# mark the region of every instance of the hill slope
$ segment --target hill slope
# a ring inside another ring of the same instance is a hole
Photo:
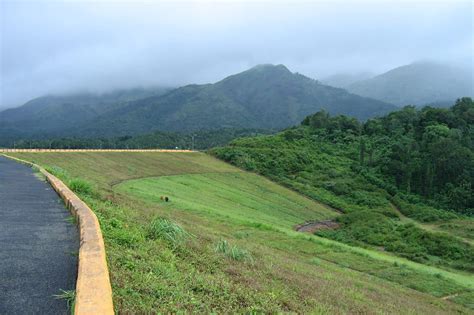
[[[450,302],[442,297],[457,295],[448,299],[461,304],[468,304],[473,277],[418,264],[383,253],[347,246],[340,243],[293,231],[294,224],[303,221],[333,218],[339,214],[324,206],[257,175],[242,171],[202,153],[69,152],[65,153],[19,153],[14,156],[34,161],[46,167],[68,184],[88,203],[98,216],[104,236],[113,291],[114,305],[118,313],[174,313],[178,312],[201,313],[285,312],[292,313],[371,313],[375,310],[382,313],[469,313],[468,309]],[[170,202],[161,201],[160,195],[170,196]]]
[[[344,90],[323,85],[300,74],[292,73],[282,65],[261,65],[227,78],[214,84],[198,85],[189,85],[172,91],[162,96],[148,98],[131,103],[128,107],[120,109],[96,120],[80,129],[86,135],[122,135],[143,133],[155,130],[170,131],[189,131],[203,129],[214,129],[226,127],[241,128],[264,128],[271,129],[287,127],[298,123],[304,116],[323,108],[334,114],[343,114],[363,119],[386,113],[394,109],[393,105],[351,94]]]
[[[469,71],[431,62],[420,62],[399,67],[367,80],[360,81],[347,86],[346,89],[351,92],[360,95],[380,100],[401,106],[408,105],[423,105],[429,103],[450,101],[452,104],[457,98],[473,96],[473,83],[472,75]]]
[[[36,98],[19,107],[5,110],[0,112],[0,139],[12,138],[45,136],[53,134],[58,134],[62,131],[76,125],[84,123],[108,112],[122,107],[131,101],[147,97],[159,95],[168,90],[164,88],[149,89],[135,88],[137,89],[121,90],[103,94],[96,94],[84,93],[71,95],[57,96],[52,95]]]
[[[361,72],[359,73],[355,73],[349,74],[341,73],[328,76],[321,79],[321,81],[323,84],[335,87],[341,88],[345,88],[350,85],[357,82],[369,79],[375,76],[373,73],[367,72]]]
[[[323,111],[307,117],[300,126],[275,135],[236,139],[228,147],[212,149],[213,154],[240,167],[257,172],[319,201],[341,210],[344,214],[337,219],[342,228],[332,231],[319,231],[319,235],[352,244],[381,248],[412,260],[448,268],[473,271],[474,262],[473,231],[474,198],[471,188],[474,184],[474,150],[471,139],[474,122],[474,103],[467,98],[457,102],[451,109],[435,109],[425,108],[421,112],[409,107],[381,118],[370,120],[363,125],[352,119],[342,116],[330,118]],[[404,216],[410,217],[414,221],[409,222]]]

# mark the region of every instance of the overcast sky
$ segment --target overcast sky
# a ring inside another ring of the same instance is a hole
[[[214,82],[224,77],[261,63],[285,64],[289,69],[319,79],[331,74],[367,71],[378,73],[418,60],[440,60],[472,68],[473,40],[473,6],[471,1],[355,1],[299,2],[294,0],[282,1],[198,1],[184,2],[144,1],[88,1],[0,0],[0,51],[1,55],[0,84],[0,107],[17,106],[35,97],[52,93],[67,93],[79,91],[101,92],[113,89],[140,86],[176,86],[185,84]]]

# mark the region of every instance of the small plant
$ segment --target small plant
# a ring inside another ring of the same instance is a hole
[[[92,185],[88,182],[78,178],[75,178],[69,181],[69,185],[70,189],[77,193],[79,193],[88,195],[92,195],[93,194],[93,190]]]
[[[61,289],[59,294],[53,296],[56,299],[66,300],[68,308],[71,312],[71,314],[74,314],[75,296],[75,290],[63,290]]]
[[[68,173],[63,169],[57,166],[44,166],[45,169],[50,173],[55,176],[64,180],[69,178],[70,177]]]
[[[253,259],[249,252],[236,246],[236,245],[232,246],[226,241],[228,240],[220,240],[217,244],[214,251],[222,253],[226,256],[234,260],[239,261],[246,261],[244,260],[252,261]]]
[[[317,266],[321,265],[321,259],[314,257],[310,259],[310,263],[314,265],[318,265]]]
[[[154,218],[148,227],[147,236],[148,238],[153,240],[161,238],[170,243],[175,247],[183,243],[190,235],[179,225],[173,222],[163,218]]]

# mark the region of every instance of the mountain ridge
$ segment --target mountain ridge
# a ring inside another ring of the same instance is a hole
[[[400,106],[411,105],[421,106],[426,104],[438,102],[452,103],[459,98],[469,96],[473,96],[473,82],[472,75],[468,70],[440,63],[428,61],[420,61],[392,69],[375,77],[350,84],[345,88],[351,92],[363,96],[374,98]]]
[[[155,131],[190,132],[197,130],[209,130],[223,128],[248,128],[281,129],[297,124],[308,115],[323,108],[332,114],[345,114],[363,120],[386,113],[397,108],[393,105],[352,94],[342,89],[323,85],[318,81],[297,73],[293,73],[283,65],[274,65],[267,64],[256,66],[245,71],[227,77],[213,84],[191,84],[154,95],[145,95],[139,98],[117,103],[108,103],[107,109],[97,114],[93,108],[88,109],[87,104],[83,106],[70,106],[79,110],[71,120],[67,112],[68,107],[61,103],[64,114],[52,125],[48,118],[56,116],[57,112],[51,112],[40,120],[37,112],[22,113],[28,106],[10,110],[0,113],[0,120],[6,123],[0,130],[11,137],[39,137],[69,136],[86,137],[108,137],[143,134]],[[14,123],[6,118],[14,116],[13,112],[19,114]],[[22,122],[21,117],[35,117]],[[83,109],[88,113],[80,113]]]
[[[90,136],[109,134],[134,134],[148,132],[155,130],[166,131],[188,131],[229,127],[238,128],[257,128],[280,129],[299,123],[306,115],[323,108],[334,114],[344,113],[362,120],[396,109],[393,105],[351,94],[344,90],[323,85],[317,81],[297,73],[293,73],[282,65],[259,65],[240,73],[229,76],[213,84],[183,86],[160,96],[135,101],[126,113],[110,113],[107,118],[100,117],[92,123],[82,127],[83,131]],[[108,122],[113,124],[106,131],[104,127]]]

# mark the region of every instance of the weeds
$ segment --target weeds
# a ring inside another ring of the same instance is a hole
[[[236,246],[236,245],[232,246],[226,241],[228,240],[220,240],[217,244],[215,248],[215,252],[222,253],[226,256],[234,260],[239,261],[253,261],[253,259],[249,252]]]
[[[76,294],[75,290],[63,290],[61,289],[59,294],[53,296],[56,299],[66,300],[68,308],[71,312],[71,314],[74,314],[75,298],[76,297],[75,294]]]
[[[83,180],[78,178],[75,178],[69,181],[69,185],[70,189],[77,193],[89,195],[93,195],[93,189],[91,184],[86,181]]]
[[[148,227],[147,234],[147,238],[154,240],[158,239],[162,239],[173,245],[174,248],[180,245],[191,235],[187,232],[179,225],[173,222],[163,218],[157,218],[153,219]]]

